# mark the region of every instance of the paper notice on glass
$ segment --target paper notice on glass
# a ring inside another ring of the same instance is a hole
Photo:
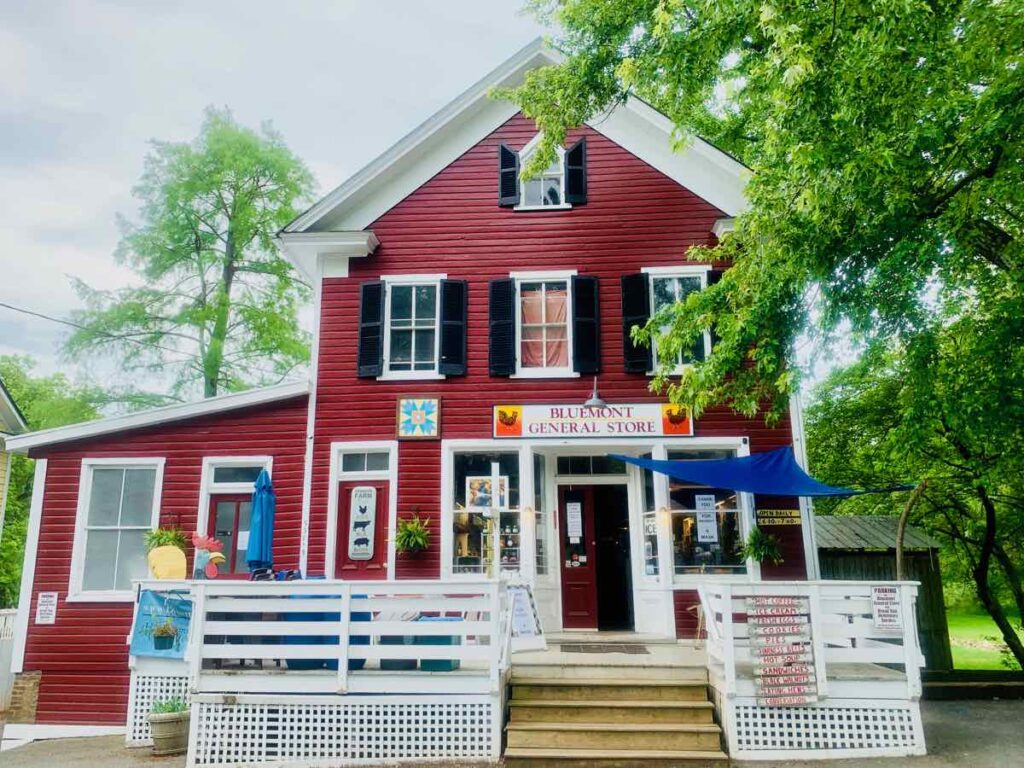
[[[583,536],[582,509],[581,503],[577,502],[571,502],[567,504],[567,533],[570,544],[578,544]]]
[[[697,517],[697,539],[699,543],[718,543],[718,534],[717,517],[714,509],[708,510],[704,510],[698,509],[696,513]]]
[[[237,539],[237,549],[242,550],[247,549],[248,545],[249,537],[249,531],[239,531]]]

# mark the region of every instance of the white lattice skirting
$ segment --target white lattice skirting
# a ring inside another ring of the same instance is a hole
[[[130,746],[146,746],[152,744],[148,717],[155,701],[176,698],[190,699],[187,675],[149,674],[132,671],[130,683],[126,735],[126,743]]]
[[[749,700],[738,699],[725,704],[728,708],[726,728],[729,738],[731,756],[735,759],[798,759],[920,755],[926,752],[919,703],[915,701],[876,701],[828,699],[812,706],[798,707],[766,707]]]
[[[498,759],[500,750],[500,698],[470,695],[430,696],[238,696],[233,703],[222,703],[221,696],[199,695],[193,701],[188,766],[214,766],[244,764],[267,765],[315,765],[364,764],[404,760],[415,763],[447,759]]]

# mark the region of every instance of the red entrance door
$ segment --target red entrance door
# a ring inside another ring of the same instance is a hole
[[[374,579],[385,579],[387,575],[388,483],[383,481],[339,482],[339,499],[334,578],[349,580]],[[370,494],[367,489],[373,489],[374,493]]]
[[[598,609],[596,575],[597,571],[593,488],[589,486],[559,489],[559,532],[561,540],[562,566],[561,572],[563,627],[567,629],[598,629]]]
[[[222,553],[227,561],[221,567],[221,577],[244,578],[249,572],[246,554],[250,524],[251,506],[252,495],[215,494],[211,496],[207,529],[208,534],[224,545]]]

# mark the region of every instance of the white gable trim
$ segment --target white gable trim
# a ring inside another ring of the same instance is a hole
[[[7,439],[7,449],[12,452],[25,453],[32,448],[83,439],[172,422],[258,405],[270,403],[308,394],[310,384],[306,381],[288,383],[209,398],[198,402],[163,407],[132,414],[101,419],[83,423],[33,432]]]
[[[20,411],[17,407],[2,381],[0,381],[0,433],[6,433],[8,434],[24,432],[27,428],[26,423]]]
[[[493,88],[518,86],[528,71],[565,60],[562,55],[539,40],[532,42],[311,207],[283,230],[282,236],[303,232],[354,232],[364,229],[519,111],[514,103],[494,100],[488,95]],[[626,103],[586,123],[593,128],[732,217],[747,207],[744,188],[750,173],[741,163],[703,140],[693,138],[679,152],[674,149],[674,126],[669,119],[639,99],[629,98]]]

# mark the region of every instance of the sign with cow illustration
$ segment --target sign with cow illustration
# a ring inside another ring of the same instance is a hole
[[[374,554],[374,545],[376,525],[377,489],[371,486],[360,486],[352,489],[350,497],[349,531],[348,542],[348,556],[350,560],[358,561],[371,560]]]

